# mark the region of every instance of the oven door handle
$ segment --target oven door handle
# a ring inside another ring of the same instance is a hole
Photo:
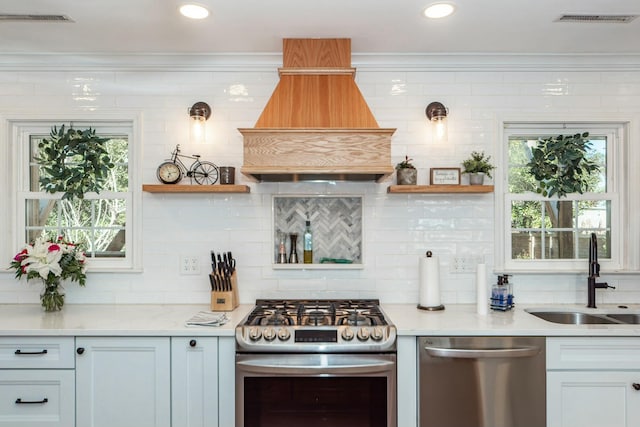
[[[465,358],[469,359],[492,358],[507,358],[530,357],[537,355],[541,349],[536,346],[531,346],[529,347],[510,348],[500,349],[475,349],[453,348],[424,347],[424,350],[431,356],[445,358]]]
[[[395,365],[395,361],[391,360],[382,360],[378,359],[366,360],[345,361],[345,363],[334,363],[328,364],[324,363],[312,364],[299,363],[291,362],[292,363],[282,362],[288,357],[285,355],[281,355],[277,358],[270,358],[248,359],[240,361],[236,361],[236,365],[244,372],[255,373],[284,374],[291,375],[291,374],[300,375],[309,374],[314,375],[326,373],[337,374],[366,374],[387,372],[393,369]]]

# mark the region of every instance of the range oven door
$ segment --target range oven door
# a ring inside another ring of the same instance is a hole
[[[277,427],[288,426],[321,427],[397,427],[396,380],[396,354],[236,354],[236,427]]]

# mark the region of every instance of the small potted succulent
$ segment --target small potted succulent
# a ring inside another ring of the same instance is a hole
[[[496,167],[490,163],[491,156],[487,156],[484,152],[473,151],[468,159],[464,160],[462,163],[464,169],[463,173],[469,174],[469,183],[472,185],[483,185],[485,175],[492,179],[491,171]]]
[[[413,159],[408,158],[406,155],[404,160],[400,162],[396,165],[397,185],[417,185],[417,170],[412,163]]]

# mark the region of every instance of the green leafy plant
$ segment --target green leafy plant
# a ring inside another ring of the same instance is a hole
[[[114,166],[105,146],[108,139],[97,137],[95,129],[77,130],[71,127],[66,130],[63,124],[58,130],[55,126],[50,133],[50,138],[44,138],[38,145],[38,154],[35,159],[42,169],[39,180],[40,184],[45,191],[51,193],[64,192],[63,199],[84,198],[84,193],[93,192],[99,193],[102,189],[110,171]]]
[[[410,163],[414,160],[407,157],[409,156],[405,156],[405,160],[402,161],[398,163],[395,167],[397,170],[402,169],[415,169],[415,166],[412,164]]]
[[[591,145],[588,140],[589,132],[572,135],[561,135],[538,140],[537,144],[532,150],[532,158],[526,166],[537,181],[536,192],[546,197],[551,197],[557,194],[558,197],[564,197],[568,194],[577,192],[581,194],[589,189],[590,181],[589,176],[600,169],[598,165],[587,157],[587,152]]]
[[[490,163],[491,156],[484,155],[484,152],[473,151],[468,159],[464,160],[462,163],[464,169],[463,173],[482,173],[486,174],[490,178],[492,178],[491,171],[495,169],[495,166]]]

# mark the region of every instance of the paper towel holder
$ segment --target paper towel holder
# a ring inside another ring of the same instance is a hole
[[[442,304],[435,306],[424,306],[418,303],[417,307],[418,309],[428,311],[437,311],[444,310],[445,306]],[[427,250],[426,255],[427,258],[431,258],[433,255],[432,251],[428,251]]]

